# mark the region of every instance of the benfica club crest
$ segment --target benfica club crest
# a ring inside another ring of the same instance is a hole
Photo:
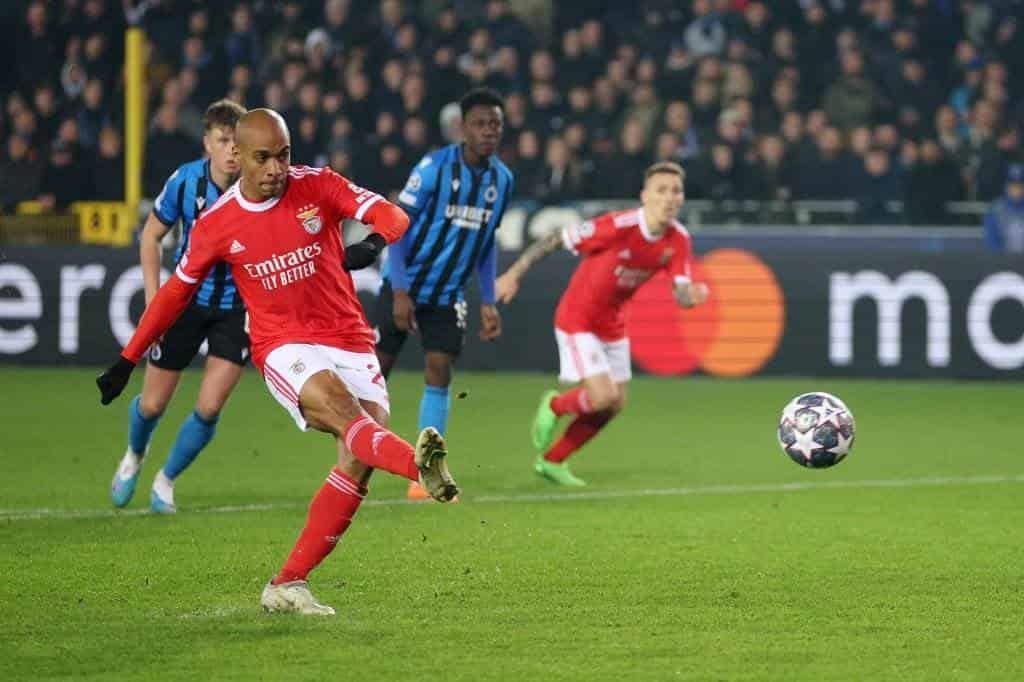
[[[319,213],[319,207],[312,205],[307,205],[300,209],[296,216],[304,229],[310,234],[316,234],[320,232],[322,228],[322,222]]]

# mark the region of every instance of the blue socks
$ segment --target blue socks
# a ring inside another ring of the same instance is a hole
[[[449,387],[442,387],[426,385],[420,405],[419,420],[419,430],[431,426],[435,428],[444,436],[446,431],[449,407]]]
[[[144,455],[149,444],[152,434],[162,416],[160,414],[146,419],[141,413],[139,408],[141,396],[137,396],[130,402],[129,429],[129,446],[132,451],[140,456]]]
[[[182,425],[163,469],[165,476],[169,479],[173,480],[189,466],[213,437],[216,430],[216,426],[219,416],[208,421],[203,418],[194,410]]]

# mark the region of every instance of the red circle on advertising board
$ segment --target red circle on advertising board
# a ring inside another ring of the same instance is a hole
[[[693,263],[693,279],[709,285],[710,295],[706,304],[689,309],[681,309],[674,299],[668,274],[660,273],[638,290],[627,308],[627,326],[633,358],[645,371],[662,375],[687,374],[699,368],[715,376],[744,376],[758,371],[774,354],[781,340],[785,317],[784,296],[771,268],[751,252],[738,249],[718,249],[710,252]]]

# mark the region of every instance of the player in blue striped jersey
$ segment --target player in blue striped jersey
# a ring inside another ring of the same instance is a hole
[[[416,165],[398,199],[410,217],[410,227],[402,239],[389,247],[383,285],[376,312],[378,339],[377,351],[383,374],[387,377],[410,331],[419,332],[425,357],[425,386],[419,412],[419,429],[432,426],[445,434],[449,405],[449,388],[454,363],[462,349],[467,313],[463,290],[474,272],[477,276],[481,302],[480,339],[491,342],[501,334],[501,320],[495,304],[494,285],[497,261],[496,233],[513,190],[513,174],[496,155],[503,130],[503,99],[489,89],[474,89],[460,100],[464,141],[430,153]],[[409,496],[415,498],[426,498],[416,484],[410,486]]]
[[[150,497],[151,510],[158,513],[172,513],[176,510],[173,493],[174,481],[212,439],[220,413],[240,377],[249,356],[249,341],[245,326],[245,310],[227,266],[223,262],[214,268],[185,312],[150,351],[142,392],[130,403],[128,447],[111,482],[111,498],[114,505],[122,508],[131,500],[153,432],[177,386],[182,370],[190,364],[205,340],[208,345],[208,357],[195,409],[182,425],[163,468],[156,475]],[[175,255],[175,263],[186,250],[192,226],[205,208],[211,206],[236,179],[240,169],[234,139],[235,125],[246,109],[225,99],[211,104],[203,115],[205,157],[180,166],[167,181],[144,225],[140,239],[140,255],[147,306],[160,286],[161,240],[180,220],[183,234]]]

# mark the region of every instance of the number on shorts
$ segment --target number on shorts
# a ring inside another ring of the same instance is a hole
[[[460,330],[464,330],[467,328],[468,306],[465,300],[454,303],[454,308],[457,320],[457,326]]]

